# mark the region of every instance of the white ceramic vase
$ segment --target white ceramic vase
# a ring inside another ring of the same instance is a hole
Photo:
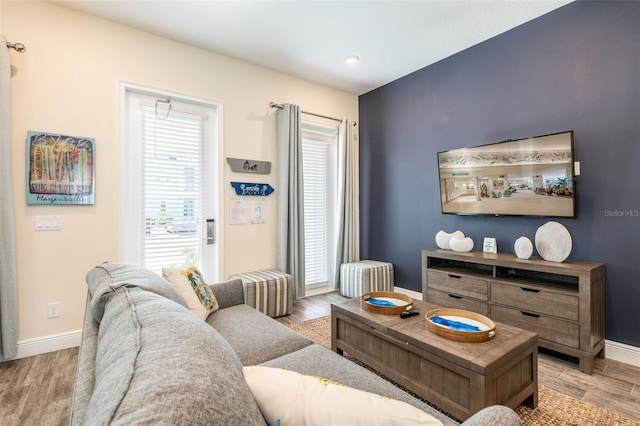
[[[444,249],[451,249],[449,243],[452,237],[464,238],[465,237],[463,233],[458,230],[452,233],[447,233],[441,229],[436,235],[436,243],[439,248]]]
[[[468,237],[461,238],[454,236],[449,242],[451,250],[458,252],[468,252],[473,249],[474,243],[472,239]]]

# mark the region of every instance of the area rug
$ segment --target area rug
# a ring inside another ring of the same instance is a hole
[[[623,426],[639,426],[639,422],[626,418],[607,410],[558,392],[543,385],[539,385],[538,407],[534,409],[521,405],[516,410],[525,426],[604,426],[618,425]],[[330,315],[289,325],[292,329],[306,336],[315,342],[331,349],[331,326]]]

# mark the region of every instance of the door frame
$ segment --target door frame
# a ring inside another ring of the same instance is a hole
[[[215,218],[215,244],[205,244],[205,252],[210,251],[206,256],[213,264],[199,265],[203,273],[212,282],[221,281],[225,275],[223,270],[224,264],[223,254],[224,240],[224,192],[222,184],[224,175],[223,158],[223,106],[222,102],[123,81],[119,81],[119,112],[118,135],[118,149],[119,153],[118,172],[119,183],[118,187],[117,224],[118,258],[120,262],[132,263],[137,255],[134,250],[128,247],[131,235],[136,231],[130,226],[130,213],[126,207],[141,198],[139,191],[132,191],[130,180],[131,162],[140,160],[130,158],[129,151],[125,145],[127,138],[127,95],[131,93],[162,98],[170,98],[175,101],[192,103],[213,109],[213,116],[215,129],[212,135],[214,148],[211,152],[211,161],[215,162],[216,167],[205,167],[205,182],[211,182],[218,190],[218,195],[206,203],[205,219]]]

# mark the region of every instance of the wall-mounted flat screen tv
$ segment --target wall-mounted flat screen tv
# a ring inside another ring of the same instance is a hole
[[[576,217],[576,201],[573,141],[573,130],[559,133],[516,140],[511,140],[469,148],[456,149],[438,153],[438,164],[442,213],[465,215],[526,216],[572,218]]]

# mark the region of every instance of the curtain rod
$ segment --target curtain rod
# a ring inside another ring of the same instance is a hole
[[[26,51],[26,47],[21,43],[12,43],[8,42],[7,41],[6,46],[9,49],[13,49],[18,52],[21,53],[25,52]]]
[[[299,111],[304,114],[310,115],[318,117],[336,121],[340,122],[343,120],[336,118],[319,114],[311,112],[303,111]],[[283,109],[285,107],[284,106],[280,104],[276,104],[275,102],[271,102],[270,101],[269,106],[273,108]],[[354,126],[358,125],[357,124],[354,120],[353,126]]]

